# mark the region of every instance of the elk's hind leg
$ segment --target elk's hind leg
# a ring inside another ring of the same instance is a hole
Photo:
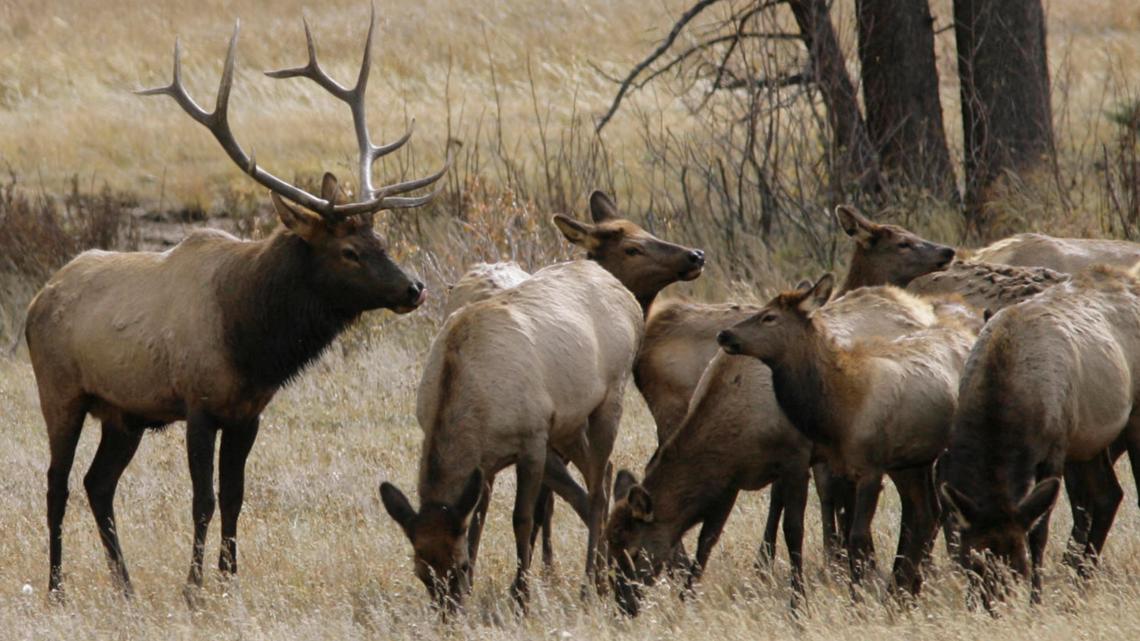
[[[546,447],[543,445],[521,455],[516,463],[517,487],[512,522],[516,542],[517,566],[516,577],[511,587],[512,594],[520,605],[525,605],[529,597],[528,575],[532,557],[532,534],[535,527],[535,505],[542,488],[543,470],[545,465]]]
[[[899,494],[902,509],[898,548],[893,566],[894,588],[916,596],[919,592],[922,582],[921,567],[931,548],[937,528],[937,510],[933,484],[933,467],[929,465],[892,472],[890,476]]]
[[[101,440],[89,469],[83,480],[90,506],[98,527],[101,540],[104,547],[109,568],[118,586],[128,597],[133,595],[133,591],[118,537],[113,505],[114,497],[119,479],[136,452],[144,430],[141,425],[133,424],[120,415],[103,419]]]
[[[86,407],[79,399],[53,406],[43,402],[43,410],[49,438],[50,462],[47,474],[47,518],[49,533],[49,594],[58,597],[62,592],[62,525],[69,495],[68,480],[86,413]]]
[[[784,510],[784,478],[779,478],[771,485],[769,509],[762,541],[758,549],[756,567],[760,571],[765,572],[770,571],[776,554],[776,544],[780,521]]]

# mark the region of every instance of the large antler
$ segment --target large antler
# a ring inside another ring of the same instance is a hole
[[[423,196],[403,197],[397,195],[436,183],[446,172],[453,160],[453,147],[449,143],[446,163],[439,171],[429,176],[382,187],[378,189],[372,187],[372,166],[376,159],[399,148],[411,137],[412,126],[399,140],[384,146],[373,146],[367,128],[364,97],[370,69],[372,39],[375,23],[375,11],[373,7],[364,56],[356,86],[351,90],[342,86],[326,74],[317,63],[315,48],[307,22],[305,28],[310,60],[306,66],[266,73],[274,78],[309,77],[336,97],[349,105],[352,113],[360,154],[359,162],[360,202],[336,205],[282,180],[258,166],[253,154],[246,154],[234,136],[229,126],[227,113],[240,21],[235,23],[213,112],[207,112],[190,97],[181,82],[180,44],[176,38],[174,50],[173,79],[170,85],[135,92],[140,95],[170,95],[188,115],[208,129],[233,161],[256,181],[279,195],[332,219],[390,209],[417,207],[430,201],[442,190],[443,186]]]

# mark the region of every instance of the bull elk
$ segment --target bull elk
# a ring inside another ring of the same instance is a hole
[[[1040,601],[1040,567],[1048,535],[1049,515],[1059,489],[1058,477],[1064,472],[1067,486],[1075,482],[1091,503],[1091,521],[1085,551],[1093,560],[1100,554],[1123,494],[1112,467],[1109,449],[1116,442],[1128,448],[1135,474],[1140,482],[1140,421],[1136,420],[1140,372],[1140,282],[1131,274],[1112,267],[1096,266],[1024,303],[1001,311],[988,322],[973,349],[961,383],[960,403],[945,461],[942,494],[954,518],[961,538],[959,561],[969,570],[988,607],[1001,586],[991,560],[1007,565],[1019,577],[1031,576],[1033,601]]]
[[[49,589],[55,595],[61,591],[61,528],[68,496],[68,477],[86,414],[102,421],[102,439],[83,482],[114,579],[128,596],[132,588],[116,528],[113,501],[118,480],[133,456],[145,430],[186,420],[186,443],[193,493],[194,538],[187,590],[202,585],[205,538],[216,504],[220,502],[222,531],[219,570],[225,575],[237,572],[237,527],[243,499],[245,463],[258,431],[259,415],[279,389],[322,353],[334,338],[365,311],[384,308],[407,314],[425,300],[425,287],[394,263],[371,224],[374,211],[420,206],[436,195],[400,196],[438,181],[448,166],[430,176],[373,189],[371,177],[373,161],[405,144],[411,131],[392,145],[372,145],[365,120],[365,91],[369,75],[374,15],[356,87],[346,90],[322,71],[306,24],[310,60],[305,67],[269,73],[276,78],[307,76],[351,106],[359,148],[359,202],[341,203],[336,178],[325,173],[319,197],[265,172],[239,145],[228,124],[227,110],[234,69],[238,26],[230,40],[214,111],[206,113],[182,86],[179,47],[175,45],[172,84],[138,93],[170,95],[195,121],[205,126],[242,171],[270,190],[274,208],[283,225],[262,241],[243,241],[220,231],[196,231],[166,253],[86,251],[58,271],[35,297],[28,310],[26,336],[50,443],[47,499],[50,557]],[[214,450],[220,431],[219,502],[213,488]]]
[[[432,344],[418,392],[417,417],[424,434],[419,476],[419,511],[396,486],[385,481],[380,490],[384,506],[412,543],[415,573],[436,603],[458,606],[468,591],[495,475],[514,464],[518,483],[512,521],[516,542],[517,572],[510,591],[520,603],[526,603],[536,500],[554,455],[566,458],[584,474],[588,496],[586,576],[596,581],[598,541],[608,501],[608,464],[621,416],[624,392],[644,329],[644,313],[661,289],[674,282],[699,277],[704,265],[704,253],[660,240],[619,215],[613,201],[597,191],[590,198],[593,225],[559,215],[553,221],[569,241],[587,250],[589,258],[548,266],[512,288],[461,308],[449,317]]]
[[[827,273],[811,288],[786,292],[776,297],[753,316],[720,333],[717,340],[726,352],[758,358],[771,368],[773,389],[778,403],[795,428],[819,446],[832,470],[851,479],[856,484],[856,498],[847,548],[855,583],[874,565],[871,543],[871,526],[884,474],[891,476],[902,501],[902,523],[893,574],[895,587],[917,595],[921,585],[921,564],[934,538],[938,512],[933,480],[933,463],[948,443],[951,418],[956,407],[959,375],[976,334],[956,319],[919,329],[890,341],[879,339],[857,340],[848,346],[837,342],[817,312],[830,297],[833,280]]]

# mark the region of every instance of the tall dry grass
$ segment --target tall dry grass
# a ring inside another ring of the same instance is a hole
[[[77,458],[64,537],[70,601],[59,608],[45,603],[47,555],[44,500],[47,448],[30,368],[24,359],[0,360],[0,414],[4,419],[0,490],[0,638],[604,638],[830,638],[859,635],[887,639],[1004,638],[1010,639],[1137,638],[1140,629],[1140,513],[1126,462],[1118,469],[1127,492],[1098,577],[1080,584],[1058,563],[1069,524],[1066,505],[1058,506],[1048,558],[1045,606],[1031,609],[1020,594],[997,619],[964,609],[963,582],[939,546],[928,590],[912,609],[899,608],[872,594],[854,606],[842,581],[823,577],[818,515],[813,506],[807,531],[808,607],[803,620],[789,617],[786,561],[768,578],[752,570],[768,492],[748,495],[739,501],[695,600],[680,601],[672,584],[654,588],[643,616],[625,620],[607,600],[583,602],[578,597],[586,532],[566,509],[558,514],[556,571],[537,580],[531,613],[519,618],[506,595],[515,557],[509,519],[514,479],[499,479],[469,614],[452,623],[439,623],[411,571],[408,544],[376,500],[380,480],[413,485],[421,436],[412,411],[422,358],[441,317],[439,293],[473,261],[513,259],[532,269],[573,254],[546,222],[553,211],[584,212],[585,195],[596,186],[613,190],[632,215],[663,236],[710,250],[707,276],[674,291],[701,299],[754,296],[825,268],[841,268],[846,246],[822,208],[828,199],[792,182],[786,198],[801,215],[766,241],[756,232],[750,203],[725,201],[739,186],[718,177],[713,121],[690,116],[694,101],[669,82],[639,92],[599,139],[591,126],[614,89],[593,67],[619,74],[661,37],[683,2],[600,1],[527,3],[388,0],[377,5],[381,20],[369,104],[375,138],[393,138],[415,115],[418,129],[406,152],[383,162],[377,177],[390,181],[437,164],[447,136],[465,142],[445,195],[431,208],[382,218],[395,257],[423,276],[436,296],[414,316],[372,314],[336,342],[321,362],[271,403],[248,468],[247,500],[241,526],[241,577],[228,585],[211,577],[205,611],[190,613],[180,596],[190,550],[190,488],[180,426],[147,435],[120,487],[117,509],[123,542],[140,597],[127,604],[112,592],[80,481],[98,440],[98,426],[88,422]],[[185,81],[199,101],[211,103],[232,19],[243,18],[232,110],[236,134],[270,170],[306,183],[327,169],[351,176],[355,153],[347,112],[308,82],[268,80],[259,71],[303,62],[300,2],[10,0],[0,7],[0,160],[20,181],[0,198],[0,336],[11,336],[27,300],[51,270],[76,252],[94,246],[161,248],[202,225],[221,226],[247,237],[262,237],[276,224],[264,198],[168,98],[136,98],[129,90],[168,82],[172,38],[182,37]],[[1047,1],[1060,155],[1053,174],[1009,189],[1004,225],[1083,235],[1135,235],[1135,134],[1108,116],[1135,102],[1140,76],[1140,9],[1127,0]],[[307,8],[322,61],[341,80],[355,76],[368,5],[337,0]],[[949,207],[902,196],[876,214],[948,243],[964,239],[959,218]],[[652,421],[637,395],[630,393],[615,462],[640,471],[654,448]],[[943,101],[952,151],[961,156],[952,32],[937,35]],[[888,489],[875,528],[880,563],[887,566],[897,531],[898,501]],[[808,119],[788,123],[786,148],[805,163],[821,145]],[[834,16],[845,46],[854,47],[851,2],[837,2]],[[938,28],[949,24],[950,0],[932,2]],[[209,546],[217,551],[217,522]]]

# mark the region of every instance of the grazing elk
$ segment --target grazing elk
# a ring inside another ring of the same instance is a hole
[[[785,506],[784,532],[792,568],[792,588],[802,595],[802,542],[809,467],[814,448],[810,440],[795,429],[781,410],[772,387],[771,370],[757,359],[720,352],[713,357],[696,388],[688,413],[680,426],[661,444],[646,467],[645,480],[631,496],[636,505],[621,505],[625,488],[615,489],[616,503],[606,529],[615,595],[620,606],[631,614],[637,614],[639,585],[652,582],[686,531],[701,522],[697,556],[689,580],[698,579],[740,490],[759,490],[773,482],[773,503]],[[817,314],[836,340],[847,342],[866,336],[895,337],[945,322],[941,315],[958,311],[909,295],[894,287],[861,287],[823,306]],[[724,313],[712,320],[737,322],[756,313],[759,307],[732,310],[725,305]],[[626,483],[635,477],[623,470],[618,476]],[[762,548],[760,557],[765,560],[771,553]],[[776,531],[765,534],[775,543]]]
[[[193,494],[194,541],[188,586],[201,586],[205,538],[216,504],[213,482],[215,441],[221,432],[219,479],[222,532],[219,568],[225,574],[237,572],[237,525],[243,499],[245,462],[258,431],[258,416],[280,387],[293,378],[363,312],[383,307],[403,314],[417,308],[425,298],[425,287],[392,261],[372,226],[373,211],[422,205],[435,196],[407,197],[397,195],[432,183],[444,174],[373,189],[370,174],[374,158],[399,146],[374,147],[368,140],[363,105],[370,60],[366,54],[356,88],[336,94],[351,104],[361,149],[361,202],[340,204],[336,178],[326,173],[319,198],[282,181],[255,164],[236,141],[226,122],[238,30],[234,28],[214,112],[205,113],[182,87],[177,44],[172,85],[141,93],[170,95],[197,121],[208,128],[232,160],[269,190],[282,226],[264,241],[242,241],[220,231],[197,231],[166,253],[86,251],[58,271],[32,301],[28,311],[26,336],[48,434],[51,454],[47,494],[50,558],[49,591],[61,591],[61,526],[68,496],[68,479],[85,414],[102,420],[102,437],[84,484],[113,575],[127,595],[133,593],[117,532],[113,504],[117,482],[133,456],[145,430],[184,419]],[[313,58],[307,70],[328,82]],[[313,213],[286,203],[282,197],[309,208]]]
[[[1135,419],[1140,377],[1140,284],[1134,275],[1108,266],[1096,266],[1024,303],[1002,310],[988,322],[972,351],[961,384],[960,403],[945,460],[942,495],[955,518],[961,539],[959,561],[970,571],[987,607],[998,594],[1001,583],[990,559],[1004,564],[1020,577],[1031,575],[1033,600],[1040,601],[1040,566],[1048,534],[1048,521],[1062,472],[1079,480],[1093,503],[1088,546],[1099,555],[1122,496],[1107,450],[1115,443],[1125,444],[1134,462],[1140,454],[1140,423]]]
[[[1107,264],[1122,268],[1129,268],[1140,260],[1140,243],[1117,240],[1074,238],[1059,238],[1037,233],[1022,233],[995,242],[983,248],[974,251],[970,257],[971,261],[995,263],[1029,267],[1046,267],[1062,273],[1073,274],[1095,264]]]
[[[675,281],[696,279],[703,269],[704,253],[660,240],[620,216],[611,200],[599,191],[590,197],[593,225],[558,215],[553,220],[567,240],[586,249],[590,258],[546,267],[514,287],[464,307],[450,316],[433,342],[418,393],[417,418],[425,433],[419,475],[420,511],[415,510],[401,490],[386,482],[380,488],[383,504],[413,544],[415,572],[436,602],[459,605],[468,589],[495,475],[509,465],[516,465],[517,487],[513,518],[518,568],[511,592],[522,604],[526,601],[536,500],[554,452],[572,462],[584,474],[589,501],[586,575],[595,581],[598,539],[608,503],[607,469],[621,414],[624,391],[644,329],[644,312],[662,288]]]
[[[921,586],[921,565],[935,534],[938,506],[933,483],[933,463],[946,445],[956,403],[958,378],[976,334],[955,318],[901,336],[893,340],[865,339],[842,346],[816,312],[829,300],[834,279],[827,273],[810,290],[794,290],[777,296],[752,317],[718,334],[718,342],[726,352],[758,358],[770,367],[776,400],[795,428],[821,448],[831,469],[856,483],[856,500],[847,547],[854,581],[859,582],[864,571],[873,565],[871,526],[884,474],[890,476],[899,492],[902,504],[902,524],[893,575],[896,587],[916,595]]]
[[[564,464],[556,456],[548,457],[547,478],[536,502],[535,521],[537,525],[532,534],[532,549],[541,529],[543,561],[547,567],[553,566],[552,522],[554,503],[554,494],[549,488],[550,481],[560,487],[560,493],[572,506],[584,523],[588,522],[588,498],[586,493],[569,474]],[[449,316],[456,310],[469,303],[484,299],[501,291],[515,286],[531,276],[516,263],[511,262],[479,263],[470,268],[455,285],[449,287],[444,316]]]

